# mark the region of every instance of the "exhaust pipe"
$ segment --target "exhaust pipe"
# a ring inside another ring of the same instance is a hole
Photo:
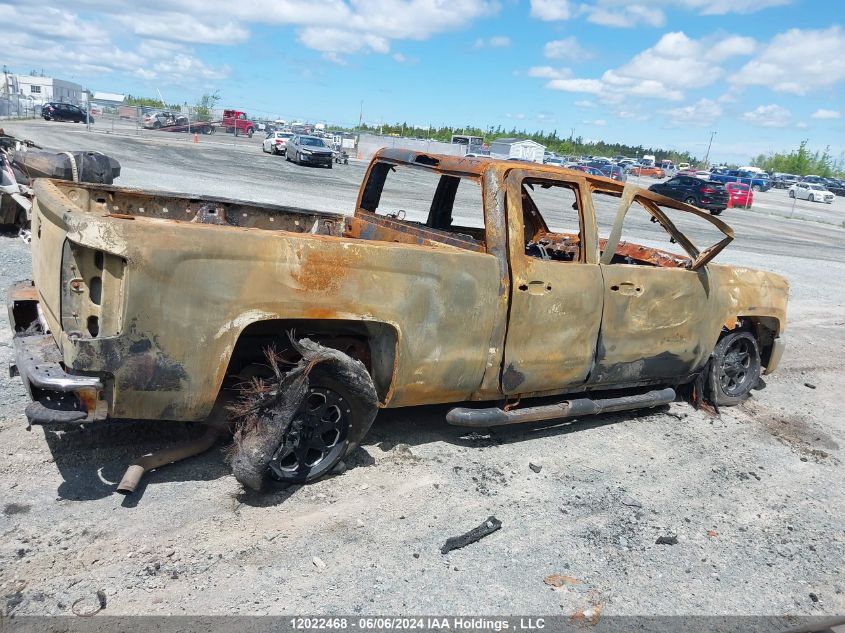
[[[222,432],[222,429],[217,426],[209,426],[204,435],[197,439],[178,446],[154,452],[137,459],[133,464],[128,467],[116,490],[119,494],[128,495],[135,491],[142,477],[147,471],[203,453],[212,447]]]
[[[468,427],[489,427],[556,419],[561,419],[643,408],[651,408],[673,402],[676,396],[674,389],[667,388],[660,390],[654,390],[643,394],[603,399],[595,399],[583,398],[563,401],[555,404],[506,411],[500,408],[490,408],[478,409],[461,407],[452,409],[447,413],[446,419],[449,424]]]

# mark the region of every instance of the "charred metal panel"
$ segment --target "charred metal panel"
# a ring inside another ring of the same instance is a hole
[[[540,259],[526,255],[521,191],[523,178],[536,176],[533,170],[513,170],[506,179],[507,213],[511,271],[511,302],[501,389],[507,394],[542,392],[583,384],[592,368],[601,320],[602,302],[602,279],[600,267],[594,262],[564,262]],[[582,225],[591,226],[588,221]]]
[[[39,180],[36,191],[42,212],[66,227],[68,240],[123,257],[127,262],[125,283],[125,320],[133,325],[119,336],[82,342],[62,337],[66,363],[72,367],[107,367],[114,370],[114,417],[201,419],[212,406],[240,332],[252,322],[277,319],[341,319],[389,323],[398,333],[398,350],[390,406],[466,400],[480,385],[487,364],[491,333],[500,308],[500,268],[496,256],[442,245],[437,248],[304,233],[201,224],[136,216],[134,222],[107,216],[114,211],[94,202],[87,214],[76,207],[65,194],[74,186]],[[155,195],[161,206],[178,208],[178,200]],[[147,339],[153,346],[144,352],[132,347]],[[42,250],[61,249],[58,240],[41,245]],[[58,262],[50,274],[58,278]]]

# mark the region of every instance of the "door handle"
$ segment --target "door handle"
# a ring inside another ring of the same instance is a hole
[[[637,296],[642,294],[642,287],[631,282],[621,282],[621,283],[610,286],[610,290],[626,296]]]
[[[552,290],[552,287],[550,283],[542,281],[535,280],[527,283],[523,282],[518,287],[519,290],[534,295],[541,295]]]

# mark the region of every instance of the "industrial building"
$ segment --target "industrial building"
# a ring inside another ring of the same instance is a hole
[[[498,138],[490,143],[490,157],[504,159],[513,158],[542,163],[546,147],[532,140],[513,138]]]

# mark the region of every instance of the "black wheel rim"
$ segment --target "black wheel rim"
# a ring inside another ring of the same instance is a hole
[[[277,479],[283,481],[302,481],[321,476],[327,472],[342,455],[346,447],[346,441],[351,419],[351,406],[339,393],[324,387],[311,387],[294,415],[285,442],[279,447],[270,464],[271,474]]]
[[[754,348],[747,338],[736,338],[726,350],[723,358],[720,375],[720,383],[722,390],[726,395],[734,397],[743,395],[749,391],[753,385],[751,383],[755,378]]]

